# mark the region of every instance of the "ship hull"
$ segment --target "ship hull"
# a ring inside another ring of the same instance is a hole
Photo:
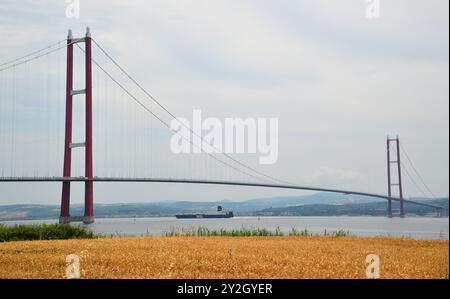
[[[226,218],[230,218],[234,217],[233,214],[179,214],[181,215],[176,215],[174,216],[178,219],[207,219]]]

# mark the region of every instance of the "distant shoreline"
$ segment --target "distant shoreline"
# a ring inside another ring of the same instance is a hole
[[[350,201],[344,196],[324,194],[316,194],[308,196],[266,198],[249,200],[241,202],[224,201],[206,202],[194,202],[182,201],[146,203],[100,204],[94,204],[94,213],[96,218],[137,218],[160,217],[172,217],[177,214],[188,212],[206,211],[219,205],[232,212],[237,216],[245,217],[252,216],[299,216],[303,217],[310,216],[325,216],[329,217],[346,216],[359,216],[363,217],[374,216],[386,216],[387,201],[375,201],[362,197],[354,198]],[[59,205],[18,204],[14,205],[0,205],[0,221],[44,220],[59,219]],[[438,212],[433,208],[414,205],[406,203],[405,208],[408,217],[416,216],[427,217],[448,217],[448,213],[444,214]],[[429,203],[449,209],[449,198],[423,200]],[[71,208],[71,215],[83,215],[84,206],[73,204]],[[393,203],[393,215],[398,214],[398,203]]]
[[[299,216],[269,215],[263,215],[259,216],[251,215],[236,215],[234,218],[242,219],[247,218],[305,218],[316,218],[320,217],[327,218],[345,218],[349,217],[354,218],[364,218],[368,217],[373,218],[386,218],[386,216],[376,215],[347,215],[311,216],[305,216],[299,215]],[[156,219],[165,218],[176,219],[175,214],[165,216],[138,216],[134,217],[126,216],[95,216],[95,219]],[[24,219],[0,219],[0,224],[3,223],[19,222],[28,221],[40,221],[53,222],[57,222],[60,220],[57,218],[46,218],[38,219],[30,218]],[[449,219],[449,216],[442,217],[432,216],[406,215],[406,218],[418,218],[441,219]],[[181,222],[192,220],[190,219],[177,219]],[[199,218],[195,220],[209,220],[205,219]]]

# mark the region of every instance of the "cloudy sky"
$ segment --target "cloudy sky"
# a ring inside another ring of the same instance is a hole
[[[386,135],[399,135],[403,146],[430,189],[438,196],[447,196],[449,192],[449,63],[448,0],[380,0],[380,18],[367,18],[366,13],[368,2],[363,0],[328,1],[324,0],[214,0],[80,1],[80,18],[69,18],[66,14],[68,3],[62,0],[21,1],[0,0],[0,63],[64,39],[70,27],[76,36],[83,36],[86,26],[90,26],[93,37],[143,85],[177,116],[191,118],[193,109],[200,109],[207,117],[275,117],[279,119],[279,160],[274,165],[258,165],[258,155],[234,156],[272,176],[301,184],[336,187],[386,194]],[[190,186],[155,184],[96,184],[95,197],[96,202],[129,202],[133,201],[243,199],[267,196],[304,194],[298,192],[249,188]],[[60,184],[2,184],[0,188],[0,204],[20,203],[59,203]],[[421,196],[420,192],[405,174],[405,192],[407,196]],[[82,185],[74,187],[73,202],[82,202]],[[0,106],[5,112],[8,99],[6,93],[0,93]],[[1,167],[7,168],[8,157],[4,154]],[[3,154],[9,145],[2,141]],[[0,114],[6,124],[6,114]]]

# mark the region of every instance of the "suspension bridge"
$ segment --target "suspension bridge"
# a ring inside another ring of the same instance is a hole
[[[0,102],[2,106],[0,113],[0,182],[53,182],[62,183],[60,222],[82,221],[88,223],[94,222],[94,183],[110,182],[123,183],[127,182],[225,185],[315,191],[367,196],[387,200],[387,216],[392,217],[392,201],[398,201],[400,206],[399,217],[405,216],[404,203],[416,204],[444,211],[449,209],[420,201],[404,199],[402,184],[403,164],[400,160],[400,151],[406,153],[397,139],[387,139],[388,194],[381,194],[328,187],[306,186],[285,181],[267,174],[227,153],[204,149],[212,145],[203,142],[199,143],[187,140],[194,147],[200,147],[200,155],[168,155],[167,150],[168,139],[179,132],[173,130],[169,124],[176,116],[131,76],[92,36],[88,27],[85,37],[74,38],[70,30],[67,38],[18,58],[0,64]],[[85,183],[85,209],[83,217],[70,215],[70,187],[73,182]],[[420,183],[414,180],[411,172],[406,172],[423,195],[434,195],[407,156]],[[393,190],[398,187],[398,196],[393,196]],[[191,128],[187,128],[192,135],[196,134]],[[391,181],[395,175],[399,179],[395,182]]]

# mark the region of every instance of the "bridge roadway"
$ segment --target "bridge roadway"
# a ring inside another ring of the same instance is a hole
[[[396,197],[390,197],[386,195],[371,193],[356,191],[326,188],[307,186],[262,183],[242,182],[224,181],[204,180],[180,179],[156,178],[136,178],[102,177],[87,178],[85,177],[1,177],[0,182],[5,182],[84,182],[88,181],[101,182],[116,182],[120,183],[133,182],[168,183],[187,184],[221,185],[236,186],[258,187],[267,188],[288,189],[336,193],[350,195],[357,195],[396,201],[400,201],[400,198]],[[448,208],[420,202],[404,199],[403,202],[442,210],[448,210]]]

